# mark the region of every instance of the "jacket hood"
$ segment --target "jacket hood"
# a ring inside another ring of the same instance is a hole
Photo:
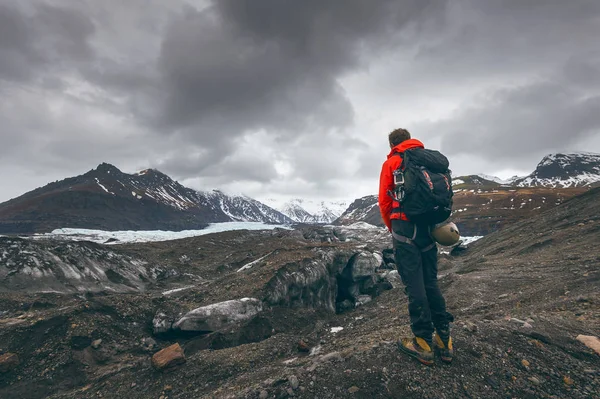
[[[424,144],[420,141],[416,139],[409,139],[394,147],[391,150],[387,157],[388,159],[394,155],[396,153],[402,153],[406,150],[414,148],[424,148]]]

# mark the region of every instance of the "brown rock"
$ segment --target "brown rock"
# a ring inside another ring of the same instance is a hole
[[[102,339],[99,339],[92,342],[91,347],[94,349],[99,349],[102,343]]]
[[[300,340],[298,343],[298,351],[307,353],[310,352],[310,347],[304,340]]]
[[[524,359],[523,359],[521,363],[522,363],[523,367],[527,368],[527,370],[530,366],[530,362]]]
[[[162,370],[170,368],[185,363],[186,359],[183,350],[178,343],[166,348],[156,353],[152,358],[152,365],[158,370]]]
[[[352,394],[353,394],[359,391],[361,389],[356,386],[352,386],[352,387],[348,389],[348,392]]]
[[[5,373],[10,371],[19,365],[20,361],[17,355],[12,353],[6,353],[2,355],[0,355],[0,373]]]
[[[574,384],[574,380],[568,376],[564,376],[563,380],[566,385],[570,385],[569,386]]]

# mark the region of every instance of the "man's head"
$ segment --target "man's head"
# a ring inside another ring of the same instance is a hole
[[[411,138],[411,137],[410,133],[405,129],[399,128],[391,132],[388,137],[390,146],[392,148]]]

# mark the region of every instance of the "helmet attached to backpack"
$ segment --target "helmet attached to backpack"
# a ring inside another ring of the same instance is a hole
[[[460,237],[460,233],[456,224],[451,222],[438,225],[432,230],[431,234],[434,240],[441,245],[446,246],[450,246],[454,245],[459,242]]]

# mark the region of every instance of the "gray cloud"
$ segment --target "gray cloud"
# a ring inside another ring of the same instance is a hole
[[[200,2],[184,0],[78,1],[32,0],[20,2],[0,1],[0,137],[0,170],[11,170],[4,196],[13,196],[57,176],[68,176],[89,169],[104,160],[126,170],[152,166],[202,189],[226,187],[264,198],[272,194],[324,197],[352,197],[375,192],[381,163],[387,153],[386,133],[400,125],[408,128],[428,145],[441,148],[453,161],[455,170],[462,173],[493,172],[507,167],[529,172],[546,152],[584,149],[599,152],[600,47],[598,22],[600,3],[593,0],[535,2],[511,0],[493,2],[430,0],[325,1],[225,0]],[[23,180],[13,170],[23,170]]]
[[[600,134],[600,90],[593,94],[569,80],[572,69],[589,72],[591,67],[587,64],[579,68],[570,64],[567,75],[557,75],[550,81],[546,80],[518,86],[499,89],[478,97],[475,103],[465,106],[450,119],[436,123],[426,129],[433,131],[443,132],[442,149],[456,155],[473,154],[489,160],[490,164],[498,166],[509,161],[516,168],[524,168],[531,164],[532,159],[537,160],[549,152],[572,150],[582,150],[574,146]]]
[[[93,55],[88,40],[93,34],[95,29],[91,20],[81,13],[75,10],[44,4],[40,4],[29,13],[24,7],[19,7],[18,2],[11,5],[0,4],[0,80],[17,81],[23,81],[32,78],[39,78],[44,69],[55,70],[72,68],[73,64],[85,60]]]
[[[361,49],[371,44],[376,45],[387,32],[396,33],[428,7],[441,6],[444,2],[409,2],[379,1],[366,3],[361,1],[347,1],[342,4],[334,1],[263,1],[259,3],[246,1],[217,1],[214,6],[202,11],[189,10],[172,23],[166,34],[159,61],[164,80],[166,93],[163,118],[164,126],[177,128],[195,125],[194,134],[208,141],[216,129],[225,130],[218,137],[222,139],[228,134],[238,136],[245,131],[259,128],[274,129],[280,133],[348,126],[352,121],[354,110],[337,78],[344,73],[353,70],[361,63]]]

